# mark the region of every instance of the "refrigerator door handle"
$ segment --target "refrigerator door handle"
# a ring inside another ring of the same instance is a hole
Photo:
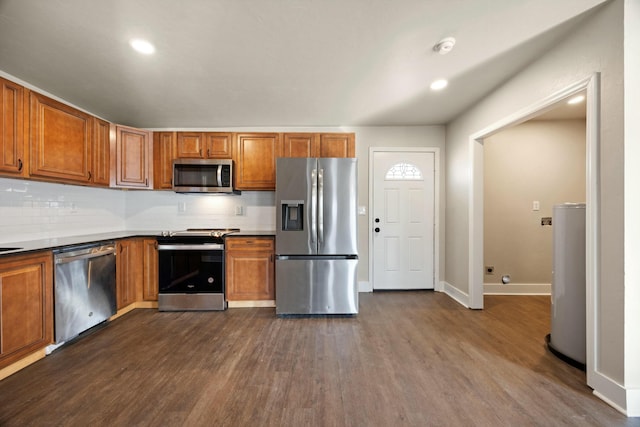
[[[318,190],[317,185],[317,169],[313,169],[311,175],[312,188],[311,201],[311,241],[314,245],[316,243],[317,227],[317,208],[318,210],[317,201]]]
[[[323,219],[324,209],[324,189],[323,176],[324,170],[320,169],[318,173],[318,241],[319,245],[322,245],[324,240],[324,223]]]

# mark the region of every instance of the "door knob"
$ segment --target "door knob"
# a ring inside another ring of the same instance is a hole
[[[373,230],[377,233],[380,232],[380,228],[378,227],[377,227]]]

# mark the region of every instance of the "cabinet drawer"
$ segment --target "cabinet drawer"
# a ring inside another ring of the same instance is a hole
[[[232,238],[226,238],[226,249],[229,251],[274,251],[275,248],[274,239],[269,237],[265,238],[261,237],[257,238],[241,238],[236,237]]]

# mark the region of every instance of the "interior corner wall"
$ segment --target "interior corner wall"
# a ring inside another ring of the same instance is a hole
[[[532,120],[504,130],[484,139],[484,265],[493,267],[492,275],[485,272],[484,283],[498,284],[505,288],[526,284],[551,285],[553,263],[552,226],[541,225],[541,217],[552,217],[554,205],[567,202],[586,202],[586,121],[582,119],[572,120]],[[509,275],[511,282],[503,286],[501,280],[503,275]],[[533,201],[538,201],[538,210],[533,209]]]
[[[627,415],[640,417],[640,360],[640,301],[640,236],[640,193],[637,186],[640,181],[640,143],[640,78],[640,54],[640,25],[640,2],[636,0],[625,0],[624,32],[625,36],[624,57],[624,93],[625,97],[624,124],[625,157],[624,161],[625,185],[624,192],[625,214],[625,246],[624,250],[625,268],[625,291],[624,302],[625,324],[635,326],[626,328],[624,342],[625,378],[624,383],[627,390]]]
[[[623,385],[624,377],[624,215],[624,185],[623,80],[623,34],[624,0],[615,0],[606,4],[590,17],[573,33],[447,126],[445,163],[446,183],[445,276],[446,283],[461,293],[469,294],[469,201],[474,182],[471,175],[471,162],[470,137],[486,128],[579,82],[592,77],[594,73],[600,73],[600,205],[599,218],[600,256],[596,263],[600,274],[600,287],[597,297],[597,334],[599,338],[596,349],[599,371],[614,383]]]

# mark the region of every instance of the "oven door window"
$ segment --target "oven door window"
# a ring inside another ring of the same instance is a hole
[[[160,250],[159,255],[159,293],[224,293],[224,252],[220,250]]]

